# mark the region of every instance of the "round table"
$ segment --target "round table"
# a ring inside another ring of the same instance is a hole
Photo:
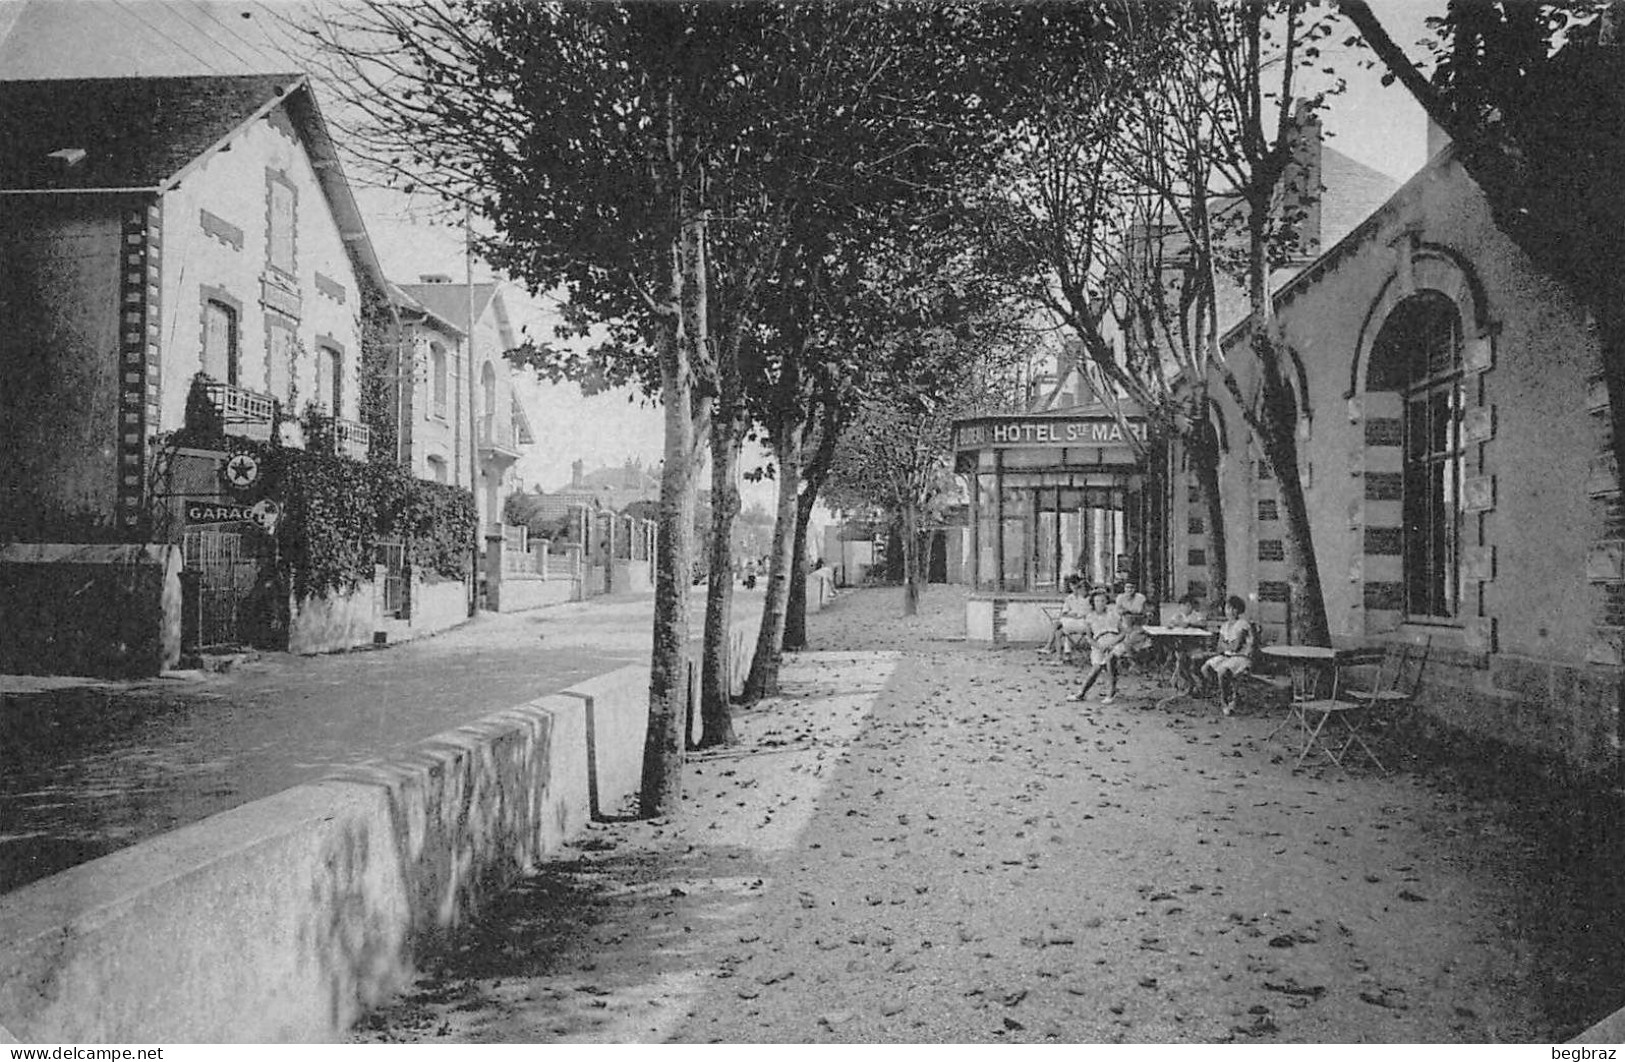
[[[1174,687],[1174,692],[1157,703],[1160,708],[1180,696],[1192,693],[1197,687],[1196,676],[1190,667],[1186,653],[1191,649],[1200,648],[1208,643],[1216,636],[1215,632],[1201,627],[1188,626],[1180,627],[1147,626],[1141,629],[1158,645],[1165,646],[1172,660],[1168,678]]]

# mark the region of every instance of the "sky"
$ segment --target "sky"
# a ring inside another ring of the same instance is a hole
[[[0,0],[0,76],[13,79],[263,72],[297,69],[282,50],[284,19],[297,15],[300,6],[290,0]],[[589,470],[634,459],[656,464],[662,452],[662,421],[658,408],[625,391],[584,398],[573,384],[553,385],[516,374],[516,384],[538,440],[517,466],[524,486],[556,489],[569,481],[571,463],[579,457]],[[1323,122],[1330,146],[1401,181],[1425,162],[1425,118],[1403,87],[1381,85],[1377,70],[1358,70],[1338,42],[1327,51],[1348,81],[1348,91],[1333,100]],[[358,200],[385,271],[396,282],[413,282],[422,274],[442,273],[461,281],[465,274],[461,233],[433,222],[432,202],[385,190],[359,188]],[[1371,5],[1397,42],[1408,48],[1425,33],[1423,19],[1442,10],[1443,0],[1373,0]],[[549,304],[510,284],[504,294],[515,324],[540,338],[551,338]],[[746,501],[772,505],[770,493],[752,487]],[[475,281],[492,279],[490,271],[475,263]],[[1334,43],[1353,34],[1334,33]]]

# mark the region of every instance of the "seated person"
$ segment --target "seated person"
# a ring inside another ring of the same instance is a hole
[[[1116,598],[1115,607],[1122,620],[1122,628],[1127,652],[1136,653],[1150,644],[1151,639],[1143,629],[1147,621],[1147,599],[1132,579],[1124,583],[1122,593]]]
[[[1195,593],[1186,593],[1164,616],[1162,625],[1168,627],[1204,627],[1207,622],[1207,613],[1200,596]]]
[[[1108,691],[1101,699],[1102,704],[1112,703],[1116,694],[1118,674],[1118,660],[1129,651],[1121,629],[1121,618],[1115,609],[1109,607],[1110,593],[1106,587],[1096,587],[1090,594],[1090,610],[1084,618],[1089,635],[1092,669],[1077,692],[1066,699],[1071,702],[1083,702],[1090,688],[1103,672],[1108,675]]]
[[[1219,628],[1218,652],[1202,665],[1204,675],[1211,672],[1217,681],[1223,714],[1227,716],[1234,710],[1236,693],[1236,677],[1251,669],[1253,649],[1253,633],[1251,624],[1245,619],[1245,601],[1238,596],[1232,595],[1226,601],[1226,620]]]
[[[1083,592],[1083,578],[1076,574],[1069,574],[1066,580],[1068,593],[1063,602],[1060,614],[1054,621],[1049,639],[1039,652],[1052,653],[1059,649],[1062,658],[1067,659],[1073,646],[1087,640],[1088,630],[1084,619],[1090,610],[1088,598]]]

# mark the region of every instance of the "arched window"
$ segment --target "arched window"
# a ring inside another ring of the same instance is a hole
[[[1439,292],[1423,291],[1400,302],[1385,321],[1374,346],[1367,381],[1369,391],[1398,391],[1403,397],[1403,565],[1406,616],[1424,619],[1449,619],[1460,611],[1461,488],[1465,467],[1461,430],[1464,402],[1461,319],[1455,303]]]
[[[447,413],[449,383],[448,376],[448,361],[445,347],[440,342],[431,342],[431,365],[432,411],[434,416],[445,420]]]

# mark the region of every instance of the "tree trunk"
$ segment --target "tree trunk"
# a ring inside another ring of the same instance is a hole
[[[1283,551],[1288,577],[1291,633],[1300,644],[1329,646],[1330,637],[1311,526],[1300,474],[1297,441],[1299,399],[1288,384],[1283,365],[1285,354],[1268,285],[1269,267],[1263,223],[1270,205],[1268,196],[1249,203],[1249,301],[1252,312],[1251,348],[1259,371],[1261,409],[1251,420],[1277,481],[1284,528]],[[1266,185],[1272,192],[1277,181],[1271,180]]]
[[[796,523],[792,555],[793,567],[787,602],[783,647],[785,651],[802,651],[807,645],[806,625],[807,543],[811,515],[816,503],[816,495],[809,489],[803,489],[797,498]]]
[[[1288,577],[1292,634],[1299,644],[1329,646],[1330,638],[1311,525],[1301,478],[1296,440],[1296,416],[1285,411],[1284,407],[1293,400],[1290,394],[1281,394],[1284,385],[1268,366],[1262,366],[1264,378],[1263,401],[1266,406],[1261,441],[1277,483],[1284,527],[1283,548]],[[1255,337],[1255,343],[1269,348],[1271,359],[1280,357],[1270,337]]]
[[[1228,593],[1227,539],[1219,474],[1219,442],[1217,434],[1208,418],[1207,403],[1204,399],[1199,405],[1201,411],[1187,436],[1187,451],[1202,499],[1208,531],[1206,560],[1209,584],[1209,600],[1219,601]]]
[[[903,615],[907,617],[916,616],[919,610],[920,592],[918,574],[918,505],[911,497],[903,503],[902,521],[903,589]]]
[[[731,531],[741,506],[736,476],[744,436],[737,419],[719,414],[712,421],[712,536],[701,672],[701,748],[732,744],[736,741],[731,718],[731,660],[730,635],[733,586]]]
[[[706,342],[706,298],[704,256],[704,220],[698,215],[684,216],[677,252],[673,257],[673,287],[679,294],[679,321],[665,338],[661,366],[664,418],[664,456],[661,483],[651,663],[649,717],[642,766],[640,813],[646,818],[675,813],[681,799],[689,688],[688,672],[690,631],[689,592],[692,581],[695,492],[695,416],[692,377],[696,356]]]
[[[775,447],[779,480],[779,488],[768,583],[764,597],[763,612],[755,652],[743,695],[746,703],[753,703],[777,691],[785,635],[788,580],[791,563],[800,479],[802,446],[798,431],[783,432]]]

